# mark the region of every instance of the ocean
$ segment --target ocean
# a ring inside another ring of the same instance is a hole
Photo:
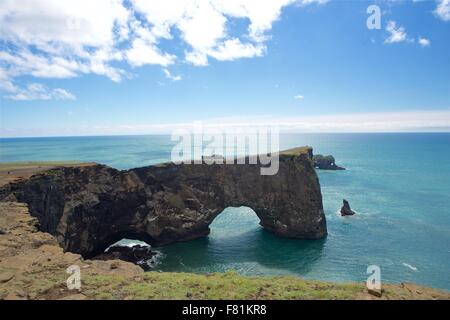
[[[306,145],[313,146],[315,154],[333,154],[338,165],[345,167],[345,171],[318,171],[322,192],[329,233],[327,239],[311,241],[284,239],[264,231],[258,224],[259,220],[250,208],[228,208],[214,220],[211,226],[211,234],[207,237],[188,242],[169,245],[157,249],[163,254],[155,270],[205,273],[226,271],[231,269],[245,275],[295,275],[310,279],[327,280],[343,282],[364,281],[367,277],[366,270],[369,265],[378,265],[381,270],[381,280],[387,282],[413,282],[428,286],[450,290],[450,133],[374,133],[370,134],[283,134],[280,138],[280,148],[284,149]],[[93,161],[121,169],[150,165],[170,160],[170,152],[175,143],[167,136],[147,136],[68,137],[48,138],[20,138],[0,139],[0,162],[67,160]],[[357,215],[349,217],[340,217],[339,210],[345,197]]]

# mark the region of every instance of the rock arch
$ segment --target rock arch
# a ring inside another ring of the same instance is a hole
[[[8,185],[0,191],[0,199],[14,197],[17,201],[27,203],[31,214],[39,219],[41,230],[55,235],[61,246],[67,251],[79,253],[88,258],[100,253],[110,244],[125,237],[129,237],[159,245],[194,239],[209,234],[209,224],[227,207],[245,206],[252,208],[260,219],[260,224],[267,230],[281,236],[304,239],[317,239],[326,236],[327,231],[319,182],[312,163],[312,149],[300,148],[281,153],[278,174],[271,176],[260,175],[261,165],[248,163],[239,165],[221,164],[179,164],[169,163],[123,171],[119,171],[104,165],[96,165],[81,167],[61,167],[34,176],[29,179]]]

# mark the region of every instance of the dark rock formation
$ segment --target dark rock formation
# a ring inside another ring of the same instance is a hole
[[[139,245],[127,246],[115,245],[110,247],[103,253],[95,257],[95,259],[100,260],[112,260],[119,259],[124,261],[131,262],[138,265],[146,271],[147,271],[154,267],[158,263],[157,258],[161,255],[160,252],[152,250],[151,246]]]
[[[353,215],[356,213],[352,210],[351,210],[350,206],[347,200],[344,199],[343,201],[343,205],[340,211],[342,216],[346,216]]]
[[[336,165],[334,157],[331,155],[326,156],[320,155],[314,155],[313,158],[314,166],[316,169],[331,170],[345,170],[345,168]]]
[[[82,254],[86,259],[102,253],[110,245],[124,238],[141,240],[152,245],[158,245],[194,239],[208,234],[210,225],[216,216],[228,207],[246,206],[252,208],[261,220],[260,224],[267,230],[281,236],[304,239],[317,239],[326,236],[327,231],[319,182],[311,160],[312,152],[308,147],[280,154],[278,174],[272,176],[260,174],[261,164],[249,164],[248,157],[245,164],[236,165],[224,164],[176,164],[172,163],[120,171],[104,165],[95,165],[79,167],[60,167],[35,175],[28,179],[8,184],[0,189],[0,198],[14,198],[20,202],[27,203],[31,214],[39,219],[40,230],[54,234],[64,250]]]

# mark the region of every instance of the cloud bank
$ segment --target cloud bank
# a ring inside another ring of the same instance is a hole
[[[194,124],[201,124],[205,127],[221,130],[259,126],[277,126],[281,132],[302,133],[341,132],[345,133],[358,132],[450,132],[450,111],[416,111],[414,112],[394,112],[380,113],[346,114],[319,116],[277,117],[265,116],[201,119],[197,122],[171,123],[147,123],[139,124],[103,125],[75,127],[29,128],[13,128],[5,126],[0,128],[0,137],[37,136],[105,135],[163,134],[169,134],[178,129],[192,129]]]

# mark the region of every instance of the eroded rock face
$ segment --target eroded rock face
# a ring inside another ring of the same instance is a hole
[[[162,254],[158,251],[152,250],[151,246],[147,245],[141,245],[136,245],[131,246],[119,245],[115,245],[110,247],[103,253],[95,257],[94,259],[99,260],[114,260],[119,259],[124,261],[131,262],[141,267],[144,271],[149,271],[160,263],[160,258]]]
[[[31,214],[39,219],[40,230],[54,234],[64,250],[81,254],[89,258],[101,253],[111,244],[124,238],[138,239],[153,245],[158,245],[198,238],[209,234],[209,226],[217,215],[228,207],[246,206],[252,208],[261,220],[260,224],[269,231],[281,236],[304,239],[317,239],[326,236],[327,231],[319,182],[313,166],[311,151],[280,155],[279,171],[275,176],[260,175],[261,164],[252,164],[236,165],[179,164],[171,163],[121,171],[102,165],[79,167],[60,167],[34,176],[29,179],[7,185],[0,190],[0,199],[14,197],[17,201],[27,203]]]
[[[345,168],[336,165],[335,162],[335,158],[331,155],[326,156],[320,155],[314,155],[313,157],[314,167],[318,169],[327,170],[345,170]]]

